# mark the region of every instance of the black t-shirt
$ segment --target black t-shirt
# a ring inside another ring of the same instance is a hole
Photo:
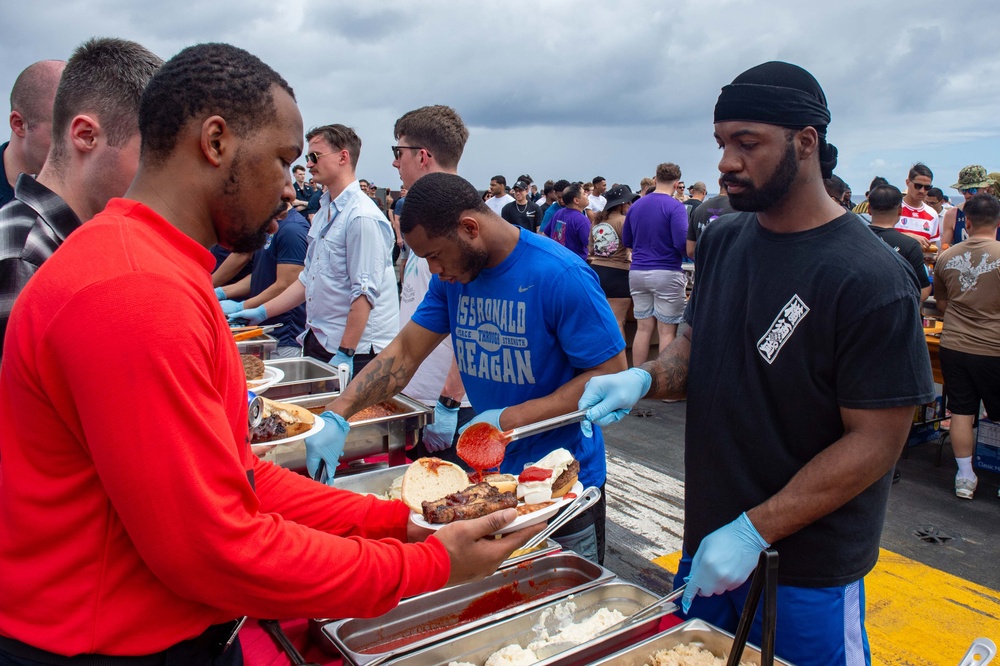
[[[538,205],[529,201],[522,207],[514,201],[505,205],[501,211],[501,217],[510,223],[524,228],[532,232],[537,232],[543,216],[543,213]]]
[[[886,228],[869,225],[869,228],[891,248],[897,252],[913,269],[921,289],[931,286],[926,266],[924,262],[923,250],[919,242],[915,239],[902,233],[894,228]]]
[[[686,240],[697,241],[706,226],[720,216],[734,212],[727,195],[719,195],[700,203],[693,211],[689,211],[689,222]]]
[[[707,227],[698,244],[698,274],[684,318],[693,326],[688,383],[685,459],[685,551],[693,555],[705,536],[776,494],[805,465],[844,434],[839,408],[873,409],[922,404],[934,398],[933,381],[919,312],[917,283],[912,271],[852,214],[845,214],[816,229],[779,235],[763,229],[752,212],[718,218]],[[780,553],[779,581],[783,584],[811,587],[841,586],[862,578],[875,565],[891,478],[891,472],[837,510],[773,545]]]

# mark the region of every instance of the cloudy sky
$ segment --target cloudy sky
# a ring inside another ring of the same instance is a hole
[[[699,179],[714,185],[719,154],[712,136],[712,110],[720,88],[745,69],[768,60],[787,60],[809,69],[825,88],[833,116],[829,138],[840,150],[839,174],[861,195],[876,174],[902,187],[910,163],[922,160],[934,170],[939,187],[953,184],[962,165],[975,163],[1000,171],[999,2],[957,7],[923,0],[817,3],[787,0],[707,0],[666,3],[631,0],[597,3],[560,0],[481,2],[470,0],[386,0],[365,3],[318,0],[217,0],[199,3],[122,0],[44,0],[23,11],[6,11],[0,27],[0,90],[7,92],[21,69],[35,60],[68,57],[76,45],[93,35],[132,38],[167,59],[188,44],[224,40],[250,50],[281,73],[295,89],[306,127],[337,121],[355,127],[364,142],[358,173],[382,186],[398,187],[398,176],[391,166],[392,125],[403,112],[426,104],[451,104],[463,117],[472,132],[459,171],[482,189],[494,174],[530,174],[538,183],[548,178],[589,179],[596,175],[635,186],[661,162],[678,162],[688,185]]]

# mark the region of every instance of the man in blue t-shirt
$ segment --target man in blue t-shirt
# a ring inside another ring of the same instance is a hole
[[[419,178],[409,191],[401,229],[409,249],[427,260],[435,276],[421,305],[400,333],[330,406],[334,422],[306,442],[314,455],[341,449],[348,430],[347,417],[402,390],[426,355],[450,333],[464,385],[477,416],[471,423],[486,422],[503,431],[574,411],[588,378],[625,369],[624,341],[593,271],[565,248],[550,240],[511,225],[488,209],[472,185],[457,175],[436,173]],[[606,474],[604,442],[599,427],[585,435],[579,426],[571,425],[510,443],[500,470],[515,474],[557,448],[566,448],[580,464],[579,479],[584,486],[604,486]],[[560,544],[598,561],[603,558],[604,504],[600,503],[555,535]]]
[[[222,301],[223,310],[227,315],[244,309],[256,307],[279,294],[290,284],[296,280],[303,269],[308,242],[309,222],[296,210],[290,206],[284,218],[278,221],[278,231],[269,237],[263,248],[255,252],[252,259],[252,273],[237,283],[216,289],[216,294]],[[301,356],[301,347],[295,338],[303,332],[306,314],[305,305],[301,304],[295,308],[266,320],[261,325],[283,324],[271,334],[278,340],[277,355],[283,357]],[[246,296],[244,301],[235,300]]]

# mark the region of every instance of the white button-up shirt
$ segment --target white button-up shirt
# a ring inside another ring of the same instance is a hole
[[[373,201],[360,190],[356,179],[335,199],[331,200],[329,192],[322,194],[319,211],[314,215],[309,234],[310,244],[299,280],[305,285],[307,326],[328,351],[333,352],[340,346],[350,307],[354,300],[364,295],[371,304],[372,310],[357,348],[358,353],[379,352],[395,337],[399,329],[399,310],[395,275],[392,263],[392,248],[395,242],[395,234],[388,220]]]

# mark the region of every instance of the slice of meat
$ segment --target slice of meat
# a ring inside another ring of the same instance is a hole
[[[502,493],[495,487],[485,482],[471,486],[460,492],[451,494],[435,502],[423,501],[422,507],[424,519],[430,524],[442,524],[481,517],[506,508],[514,508],[518,504],[515,494],[508,492]]]
[[[264,377],[265,369],[263,361],[259,358],[253,355],[247,354],[241,354],[241,360],[247,381],[259,380]]]

